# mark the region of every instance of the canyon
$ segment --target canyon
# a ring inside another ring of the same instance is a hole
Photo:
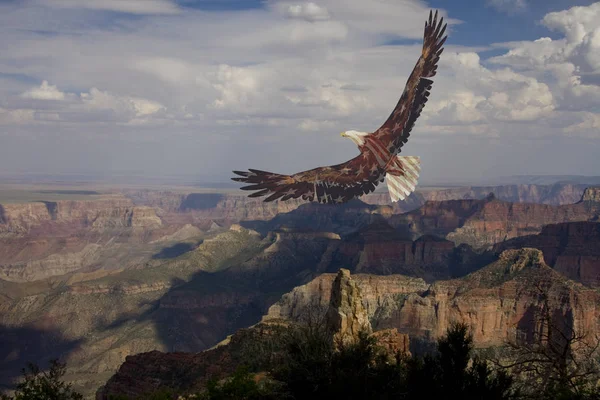
[[[441,306],[442,293],[473,316],[473,325],[499,340],[506,337],[509,327],[519,316],[487,316],[497,304],[488,304],[478,312],[476,304],[459,303],[456,293],[466,290],[484,291],[461,282],[498,261],[505,250],[533,247],[542,249],[544,262],[531,270],[543,270],[547,267],[587,286],[597,285],[597,253],[584,253],[581,249],[595,246],[600,190],[567,184],[488,188],[456,188],[415,193],[405,205],[389,205],[379,192],[339,207],[297,202],[265,203],[236,194],[188,193],[142,190],[107,193],[90,200],[19,203],[0,205],[0,336],[1,384],[9,387],[27,361],[45,362],[60,355],[69,365],[67,378],[89,397],[111,377],[127,356],[150,351],[175,352],[197,352],[211,347],[235,332],[289,306],[280,302],[303,285],[322,287],[323,294],[313,287],[302,296],[326,300],[328,283],[341,267],[347,269],[363,290],[365,306],[374,329],[397,329],[413,335],[435,338],[455,316],[451,305],[445,319],[435,320],[431,310]],[[497,289],[486,288],[485,295],[516,289],[521,275]],[[501,197],[543,200],[548,204],[512,203]],[[566,224],[567,235],[552,229],[553,224]],[[436,297],[425,296],[437,287]],[[578,194],[573,204],[563,203]],[[533,241],[536,237],[559,237]]]
[[[547,306],[557,321],[566,322],[578,333],[598,332],[599,324],[597,306],[600,296],[596,290],[572,282],[545,264],[542,252],[531,248],[503,251],[496,261],[460,279],[438,281],[428,285],[421,279],[397,275],[377,276],[366,274],[353,274],[343,268],[336,274],[323,274],[304,285],[295,288],[270,307],[260,324],[239,331],[215,348],[201,353],[166,353],[154,351],[127,357],[117,373],[100,389],[96,398],[104,400],[113,395],[143,396],[153,391],[168,389],[186,393],[200,390],[210,377],[221,378],[232,373],[243,358],[243,347],[255,348],[265,335],[273,335],[277,328],[293,322],[300,321],[308,315],[314,320],[316,312],[320,314],[335,343],[352,343],[362,331],[374,334],[376,341],[393,354],[396,349],[409,354],[410,348],[424,342],[431,342],[445,334],[447,329],[455,323],[466,324],[473,336],[474,345],[479,349],[496,348],[532,335],[538,326],[541,313]],[[172,376],[187,376],[173,381]]]

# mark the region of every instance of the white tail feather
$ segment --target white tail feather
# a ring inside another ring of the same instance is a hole
[[[416,156],[397,156],[397,161],[401,166],[404,173],[403,175],[393,175],[389,173],[386,174],[387,186],[392,202],[403,200],[406,198],[415,190],[419,176],[420,170],[420,158]]]

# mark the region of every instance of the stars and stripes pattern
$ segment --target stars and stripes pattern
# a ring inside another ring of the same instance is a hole
[[[404,200],[415,190],[418,180],[420,172],[420,158],[415,156],[397,156],[394,165],[388,169],[386,176],[386,181],[391,200],[394,202]]]
[[[254,191],[249,197],[266,197],[264,201],[285,200],[298,198],[332,204],[340,204],[373,191],[387,176],[389,193],[393,201],[403,200],[415,189],[420,171],[420,161],[418,157],[399,157],[400,150],[407,141],[411,131],[428,99],[433,82],[430,78],[436,76],[437,66],[447,36],[444,36],[446,25],[436,12],[434,16],[431,11],[425,24],[423,50],[408,80],[404,90],[396,106],[389,117],[379,129],[364,137],[364,144],[359,147],[361,154],[345,163],[326,167],[320,167],[291,175],[279,174],[253,169],[246,171],[233,171],[237,176],[232,180],[249,184],[240,189]]]

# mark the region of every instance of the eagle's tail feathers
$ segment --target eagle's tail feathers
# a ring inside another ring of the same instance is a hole
[[[415,190],[418,180],[420,172],[420,158],[415,156],[397,156],[396,168],[388,170],[386,177],[388,189],[392,202],[400,201],[405,199]]]

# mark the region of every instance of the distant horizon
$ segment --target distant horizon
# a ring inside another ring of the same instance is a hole
[[[226,178],[208,177],[200,177],[195,174],[143,175],[125,171],[111,174],[103,174],[67,172],[60,173],[24,172],[14,174],[0,173],[0,185],[29,185],[33,186],[56,185],[76,186],[81,185],[128,185],[141,186],[145,185],[156,186],[184,186],[212,189],[224,189],[233,190],[243,186],[238,183],[230,181]],[[441,187],[484,186],[495,186],[525,184],[551,185],[557,183],[564,183],[600,185],[600,175],[526,175],[497,176],[484,179],[445,181],[422,180],[416,188]],[[380,184],[375,191],[381,191],[385,189],[384,185]]]

